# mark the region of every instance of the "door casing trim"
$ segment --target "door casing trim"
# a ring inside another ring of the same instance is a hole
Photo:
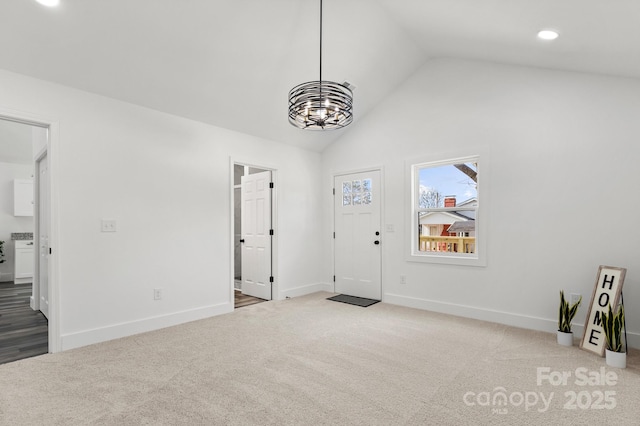
[[[49,261],[49,281],[48,285],[49,295],[48,353],[54,353],[62,351],[60,329],[59,273],[60,255],[58,248],[60,244],[59,218],[58,175],[57,177],[59,136],[59,123],[57,119],[27,112],[8,109],[0,107],[0,119],[11,121],[48,129],[47,146],[33,160],[34,168],[37,160],[42,159],[41,155],[46,151],[48,159],[50,208],[49,213],[49,246],[52,252]],[[34,207],[34,240],[39,237],[38,230],[39,214],[38,203]],[[39,264],[37,261],[34,265],[34,283],[38,281],[36,273]]]

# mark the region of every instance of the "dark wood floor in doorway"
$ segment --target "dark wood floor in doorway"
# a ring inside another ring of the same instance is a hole
[[[0,287],[0,364],[1,364],[48,353],[48,321],[41,312],[31,310],[29,303],[33,284],[15,284],[11,282],[1,282]]]
[[[235,290],[235,308],[238,308],[251,305],[258,303],[265,302],[266,300],[255,297],[242,294],[242,292],[238,290]]]

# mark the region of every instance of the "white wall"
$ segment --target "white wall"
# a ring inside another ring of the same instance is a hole
[[[332,228],[330,188],[332,173],[383,165],[385,198],[384,208],[385,224],[393,224],[396,232],[383,234],[383,299],[388,302],[549,331],[557,330],[558,291],[581,293],[585,300],[575,321],[574,332],[581,332],[599,264],[628,268],[624,289],[628,326],[634,346],[640,346],[640,312],[637,308],[640,260],[637,247],[635,222],[639,205],[637,167],[640,150],[640,81],[634,80],[458,60],[441,59],[428,62],[372,113],[355,123],[348,133],[323,153],[322,178],[324,186],[324,279],[329,283],[332,272],[330,232]],[[488,211],[488,263],[486,267],[423,264],[406,261],[408,206],[405,161],[421,156],[454,153],[476,154],[478,150],[489,150],[490,168],[481,170]],[[405,285],[399,284],[401,273],[408,277]]]
[[[5,281],[12,281],[14,277],[14,244],[11,240],[11,233],[22,232],[33,232],[34,228],[34,224],[33,217],[17,217],[13,215],[14,211],[14,179],[29,179],[33,177],[33,167],[28,165],[0,162],[0,241],[4,241],[5,262],[0,265],[0,282]]]
[[[320,155],[275,142],[245,135],[0,70],[0,109],[20,111],[55,119],[59,125],[58,147],[54,145],[52,172],[56,185],[54,197],[57,201],[59,222],[59,241],[55,242],[54,256],[59,266],[60,332],[64,349],[230,311],[232,307],[231,276],[230,158],[278,168],[278,256],[277,275],[280,297],[321,289],[320,244],[308,244],[320,239],[321,229],[307,224],[322,222],[317,180],[320,173]],[[101,218],[117,220],[117,233],[100,233]],[[163,301],[153,301],[153,288],[163,288]]]

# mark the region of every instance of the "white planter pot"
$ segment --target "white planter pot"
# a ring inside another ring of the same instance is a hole
[[[557,331],[557,343],[564,346],[573,346],[573,334],[572,332],[568,333]]]
[[[611,351],[607,349],[606,352],[606,364],[612,367],[621,368],[626,368],[626,352],[617,352]]]

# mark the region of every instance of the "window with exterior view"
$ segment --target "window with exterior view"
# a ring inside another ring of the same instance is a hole
[[[442,258],[477,258],[478,219],[478,156],[459,159],[412,165],[413,189],[413,213],[412,256],[435,259]]]

